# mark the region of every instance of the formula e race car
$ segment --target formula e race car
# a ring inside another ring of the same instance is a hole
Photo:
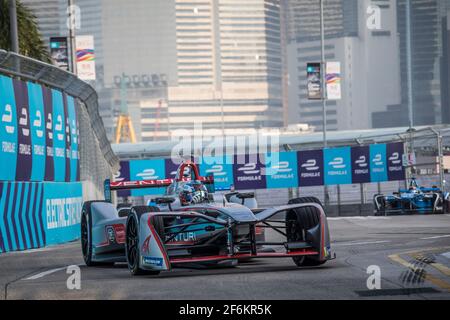
[[[446,207],[448,207],[449,193],[442,192],[440,188],[435,187],[427,188],[419,186],[415,178],[411,178],[408,190],[402,189],[392,195],[387,196],[380,194],[374,196],[375,215],[404,214],[414,214],[412,213],[429,214],[444,213]]]
[[[180,166],[174,179],[112,182],[105,180],[105,201],[89,201],[84,203],[81,218],[81,242],[84,261],[88,266],[126,262],[132,275],[147,274],[157,274],[177,266],[235,266],[239,261],[257,258],[274,258],[291,257],[297,266],[318,266],[333,258],[331,253],[329,232],[326,215],[318,199],[311,197],[293,199],[287,205],[265,209],[258,208],[254,194],[233,192],[224,195],[222,201],[214,202],[214,180],[212,176],[200,177],[197,165],[190,161],[185,161]],[[146,188],[167,187],[165,195],[154,199],[146,206],[134,206],[123,202],[116,207],[111,202],[111,192],[117,190]],[[271,229],[283,240],[266,242],[263,230]]]

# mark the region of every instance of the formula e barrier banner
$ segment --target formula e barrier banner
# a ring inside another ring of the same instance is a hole
[[[233,173],[232,156],[211,156],[209,157],[203,157],[200,166],[200,175],[204,176],[208,176],[212,174],[214,177],[214,182],[216,190],[225,190],[230,189],[230,185],[234,184]]]
[[[298,186],[298,177],[297,156],[297,152],[281,152],[277,154],[270,154],[266,155],[266,171],[267,188],[289,188]]]
[[[350,147],[344,147],[346,148],[324,149],[324,181],[326,185],[332,185],[351,184],[352,180],[351,169],[351,156]]]
[[[370,155],[369,146],[362,146],[360,147],[352,147],[351,150],[352,172],[352,183],[356,184],[359,183],[370,183],[370,167],[369,163]]]
[[[82,204],[82,188],[81,183],[26,182],[11,182],[5,181],[0,183],[0,252],[5,252],[43,247],[50,244],[58,244],[79,238],[80,228],[80,216]]]
[[[338,185],[405,180],[405,171],[402,165],[403,143],[394,143],[363,146],[333,148],[322,150],[316,150],[246,155],[222,156],[206,156],[200,159],[193,159],[199,166],[201,176],[214,175],[216,190],[220,191],[233,189],[238,190],[273,189],[331,185]],[[179,165],[170,159],[162,159],[160,160],[142,160],[122,161],[120,172],[115,175],[115,181],[139,180],[169,178],[174,178]],[[124,190],[118,191],[118,196],[123,197],[130,196],[164,194],[165,188],[155,188],[128,191]]]
[[[75,101],[73,97],[68,96],[61,92],[44,86],[0,75],[0,138],[1,142],[0,157],[0,166],[9,170],[0,170],[0,181],[46,181],[69,182],[79,181],[78,126]]]
[[[233,168],[234,186],[235,190],[266,189],[266,179],[264,161],[264,155],[259,154],[253,154],[251,155],[234,155],[234,161]]]
[[[405,179],[405,170],[403,166],[402,162],[404,151],[404,147],[403,143],[394,143],[390,144],[387,144],[386,149],[387,154],[388,180],[391,181],[399,181]]]
[[[132,181],[149,180],[156,180],[165,178],[165,159],[159,159],[157,160],[135,160],[130,163],[130,178]],[[165,192],[165,188],[150,188],[146,189],[131,190],[131,196],[139,196],[157,194],[162,194]]]
[[[81,183],[55,183],[50,182],[44,183],[43,210],[45,233],[45,245],[64,243],[76,239],[80,237],[80,227],[81,213],[83,201],[82,194],[82,187]]]
[[[119,182],[124,181],[130,181],[130,161],[120,161],[120,167],[119,171],[114,174],[113,181]],[[131,191],[129,190],[118,190],[117,192],[117,196],[126,198],[127,197],[131,196]]]
[[[310,151],[300,151],[297,153],[298,165],[298,181],[299,179],[298,186],[301,187],[315,186],[319,186],[324,185],[323,150],[314,150]]]
[[[382,182],[388,180],[387,171],[386,144],[379,144],[375,145],[370,145],[370,168],[371,182]]]

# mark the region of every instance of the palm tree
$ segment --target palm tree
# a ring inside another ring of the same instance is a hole
[[[43,41],[37,25],[36,18],[32,11],[23,4],[20,0],[16,0],[17,8],[18,31],[19,43],[19,53],[26,56],[39,60],[50,63],[51,61],[48,51]],[[0,48],[6,50],[11,50],[10,35],[9,0],[0,0]]]

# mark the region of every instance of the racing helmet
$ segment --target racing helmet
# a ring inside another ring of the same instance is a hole
[[[180,202],[182,206],[186,206],[192,204],[196,204],[206,202],[208,202],[208,192],[205,186],[201,182],[197,180],[192,180],[194,181],[189,181],[184,184],[181,188],[179,195]]]

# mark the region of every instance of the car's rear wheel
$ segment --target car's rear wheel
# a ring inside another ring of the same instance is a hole
[[[287,238],[288,242],[306,242],[306,231],[315,227],[320,224],[320,213],[316,207],[305,207],[288,211],[286,215]],[[292,258],[295,264],[300,267],[307,266],[318,266],[323,264],[328,260],[320,260],[318,256],[298,256]],[[312,197],[303,197],[290,200],[288,204],[293,204],[314,203],[322,205],[319,199]]]
[[[157,270],[145,270],[139,267],[141,257],[139,244],[140,238],[139,240],[140,220],[142,214],[150,212],[156,212],[160,210],[156,207],[137,206],[139,207],[133,207],[130,212],[127,219],[126,230],[126,237],[125,250],[128,267],[132,275],[156,275],[161,272]]]
[[[109,262],[99,262],[93,261],[93,253],[92,230],[92,216],[91,207],[92,203],[99,202],[105,202],[103,201],[88,201],[83,204],[81,219],[81,243],[83,258],[87,266],[113,265],[115,263]]]

